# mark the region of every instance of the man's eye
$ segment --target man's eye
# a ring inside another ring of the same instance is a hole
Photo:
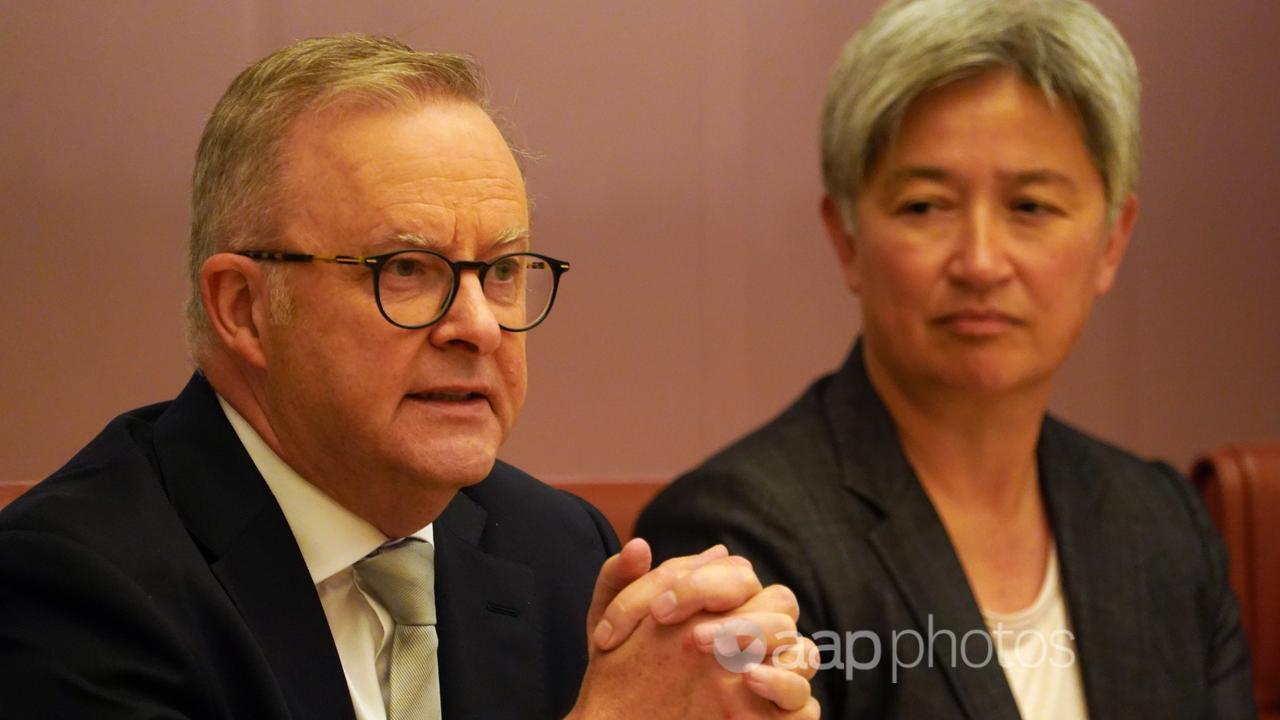
[[[490,271],[497,281],[506,281],[511,279],[518,273],[518,260],[514,259],[506,259],[494,265]]]
[[[413,259],[400,258],[392,261],[386,269],[393,274],[402,277],[410,277],[421,274],[423,271],[422,263]]]

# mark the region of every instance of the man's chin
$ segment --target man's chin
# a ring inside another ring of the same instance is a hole
[[[479,483],[490,474],[496,461],[497,443],[460,443],[450,442],[432,447],[423,448],[415,459],[413,475],[424,479],[431,484],[440,487],[461,488]]]

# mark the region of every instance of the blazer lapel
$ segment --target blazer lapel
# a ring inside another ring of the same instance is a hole
[[[534,574],[530,568],[486,553],[481,547],[487,512],[462,490],[435,521],[437,618],[440,641],[439,660],[443,717],[452,718],[523,717],[550,717],[554,710],[546,705],[546,662],[542,631],[536,616],[537,598]]]
[[[157,425],[155,442],[158,461],[174,505],[210,562],[211,569],[242,616],[270,666],[293,717],[326,720],[354,720],[354,713],[341,665],[319,599],[294,538],[278,505],[224,416],[209,385],[198,373],[174,402]]]
[[[941,521],[900,448],[893,421],[872,387],[865,371],[860,340],[843,369],[836,375],[825,394],[826,410],[843,465],[843,482],[849,490],[878,509],[885,519],[867,537],[910,611],[917,629],[932,647],[933,661],[946,676],[966,716],[974,720],[1016,720],[1020,717],[1012,695],[962,568]]]
[[[1142,697],[1132,690],[1150,675],[1149,664],[1161,662],[1159,658],[1142,658],[1137,649],[1144,647],[1145,620],[1152,607],[1144,592],[1144,574],[1130,538],[1124,535],[1126,524],[1106,520],[1106,492],[1110,481],[1105,468],[1093,462],[1070,441],[1069,432],[1052,418],[1046,419],[1038,450],[1041,482],[1058,549],[1064,590],[1075,637],[1090,720],[1104,720],[1140,717],[1144,708],[1127,706],[1125,697]]]

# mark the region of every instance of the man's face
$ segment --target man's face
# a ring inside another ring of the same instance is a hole
[[[856,227],[844,258],[847,283],[861,298],[868,361],[873,370],[893,375],[898,386],[920,390],[1001,391],[1031,388],[1048,389],[1050,379],[1082,331],[1094,299],[1109,289],[1128,238],[1136,206],[1131,197],[1113,228],[1108,223],[1103,181],[1084,143],[1079,121],[1068,108],[1051,106],[1041,92],[1006,71],[992,71],[933,90],[914,101],[905,117],[896,143],[878,163],[855,207]]]
[[[369,267],[313,263],[287,267],[284,278],[295,309],[289,322],[270,325],[262,338],[267,361],[262,401],[286,462],[341,501],[357,493],[410,498],[425,488],[452,490],[485,478],[524,401],[526,386],[524,335],[501,331],[484,298],[475,271],[465,271],[453,306],[442,320],[424,329],[408,330],[391,325],[378,313]],[[321,254],[369,255],[425,246],[455,260],[485,260],[528,248],[528,204],[520,171],[498,130],[479,106],[464,101],[436,100],[410,109],[333,111],[300,120],[287,137],[283,151],[280,249]]]

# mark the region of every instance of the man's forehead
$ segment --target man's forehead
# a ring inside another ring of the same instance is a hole
[[[382,156],[409,155],[420,161],[445,163],[459,160],[464,152],[475,160],[513,168],[523,178],[515,152],[487,110],[477,103],[467,99],[442,96],[390,104],[348,99],[341,99],[300,113],[292,122],[282,138],[280,148],[284,165],[301,156],[341,163],[363,163]]]
[[[506,142],[482,107],[466,101],[425,102],[410,108],[346,108],[344,112],[302,119],[291,132],[282,170],[286,196],[298,212],[343,234],[372,253],[378,248],[417,246],[443,251],[454,247],[460,239],[478,251],[528,238],[528,202],[522,175]]]

